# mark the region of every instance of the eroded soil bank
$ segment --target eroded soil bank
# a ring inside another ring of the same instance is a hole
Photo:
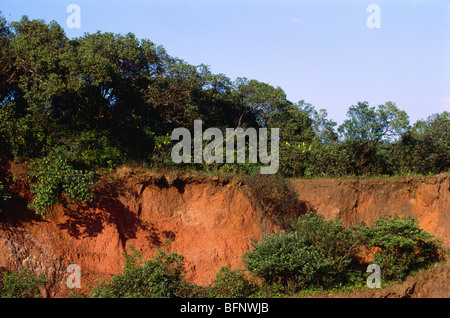
[[[252,239],[259,239],[261,235],[259,215],[241,189],[246,186],[239,180],[225,179],[213,177],[170,175],[158,175],[124,169],[118,176],[102,179],[93,204],[67,207],[57,206],[45,220],[40,219],[25,207],[31,196],[24,190],[23,197],[12,199],[0,215],[0,270],[19,270],[25,267],[38,273],[45,272],[50,280],[67,274],[66,269],[69,264],[77,264],[81,267],[83,291],[94,284],[95,279],[121,272],[124,260],[122,253],[130,244],[142,251],[144,257],[150,258],[156,249],[162,245],[167,238],[171,239],[170,249],[185,256],[185,263],[189,271],[187,279],[199,284],[209,284],[221,267],[242,268],[241,255],[250,248]],[[359,219],[368,222],[383,214],[415,215],[424,229],[440,237],[446,245],[450,247],[450,174],[426,178],[404,178],[384,180],[291,180],[300,201],[328,218],[341,217],[347,224]],[[42,293],[49,297],[65,297],[69,291],[63,279]],[[14,176],[14,166],[10,170]]]

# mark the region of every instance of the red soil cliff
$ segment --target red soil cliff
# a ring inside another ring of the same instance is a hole
[[[171,239],[170,249],[184,256],[189,280],[199,284],[209,284],[221,267],[242,268],[241,255],[251,247],[251,240],[261,238],[258,214],[241,190],[241,181],[208,177],[154,176],[147,173],[135,173],[127,171],[119,177],[102,181],[93,203],[88,205],[78,205],[67,208],[57,206],[45,220],[40,219],[27,209],[25,199],[13,199],[0,215],[0,270],[19,270],[25,267],[38,273],[45,272],[50,279],[67,275],[66,269],[69,264],[77,264],[81,267],[83,291],[97,279],[121,272],[124,260],[122,254],[129,244],[142,251],[144,257],[150,258],[154,252],[167,238]],[[383,214],[415,215],[418,219],[422,228],[442,238],[446,246],[450,246],[450,174],[426,178],[407,178],[384,180],[295,180],[291,181],[301,201],[328,218],[340,217],[347,223],[360,219],[368,222]],[[66,297],[68,290],[62,280],[58,285],[44,292],[50,297]]]

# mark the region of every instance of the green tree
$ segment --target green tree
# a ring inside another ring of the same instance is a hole
[[[420,120],[415,123],[412,133],[413,137],[416,141],[414,144],[413,158],[416,171],[422,173],[429,173],[427,172],[438,173],[448,171],[450,168],[450,113],[446,111],[440,114],[435,114],[430,116],[425,120]]]
[[[296,104],[290,102],[282,88],[242,77],[232,81],[223,74],[213,74],[208,66],[201,64],[196,66],[169,55],[164,48],[146,39],[140,40],[132,33],[122,34],[98,32],[70,40],[56,21],[29,20],[25,15],[20,21],[8,23],[5,18],[0,16],[0,148],[2,153],[17,159],[41,158],[62,143],[71,149],[72,153],[83,158],[74,161],[83,161],[88,169],[104,166],[112,167],[116,163],[130,161],[144,161],[152,167],[171,165],[169,151],[160,151],[158,142],[176,127],[193,128],[194,119],[202,119],[205,125],[222,129],[256,127],[281,128],[281,142],[280,173],[286,177],[390,174],[407,172],[436,173],[449,170],[448,113],[436,115],[409,128],[408,115],[391,102],[371,108],[367,102],[360,102],[350,107],[345,122],[335,130],[336,123],[328,119],[325,110],[316,111],[312,105],[301,101]],[[189,168],[251,173],[256,165],[223,165],[215,166],[198,164]]]
[[[318,142],[323,143],[332,143],[337,142],[338,136],[335,130],[337,123],[327,118],[328,115],[326,109],[321,109],[317,111],[314,106],[302,100],[298,103],[298,108],[309,116],[311,123],[312,133]]]
[[[8,97],[11,98],[11,94],[14,87],[15,72],[16,68],[13,59],[12,53],[10,49],[10,42],[9,40],[11,33],[9,26],[5,18],[0,15],[0,105],[2,105]]]
[[[345,120],[343,124],[338,127],[338,132],[343,141],[348,155],[343,162],[337,163],[347,165],[346,174],[354,174],[358,175],[369,174],[377,174],[383,172],[382,169],[385,158],[379,156],[383,153],[378,152],[378,147],[381,142],[392,142],[408,129],[409,125],[408,115],[403,111],[397,108],[394,103],[388,102],[383,105],[379,105],[378,108],[372,107],[366,102],[360,102],[355,106],[351,106],[347,113],[348,119]]]
[[[56,125],[53,100],[53,96],[64,93],[66,88],[65,78],[59,74],[65,69],[63,61],[69,47],[69,42],[60,26],[53,22],[47,25],[42,20],[34,20],[30,21],[24,16],[20,22],[12,22],[7,26],[8,32],[6,48],[3,54],[6,55],[6,60],[11,66],[6,70],[0,86],[7,90],[0,102],[2,121],[0,125],[0,132],[6,140],[7,146],[14,155],[31,155],[35,156],[39,154],[39,149],[50,142],[51,136],[62,130],[60,126]]]
[[[372,107],[371,108],[367,102],[358,102],[356,106],[351,106],[347,113],[348,117],[341,126],[339,126],[338,131],[344,140],[358,140],[368,142],[377,143],[384,139],[391,140],[399,136],[408,128],[409,124],[408,116],[405,111],[399,110],[393,102],[387,102],[383,105],[379,105],[378,108]]]
[[[289,143],[302,142],[310,142],[313,136],[313,120],[307,113],[303,111],[295,104],[288,104],[281,110],[271,113],[269,117],[267,127],[270,128],[280,128],[280,142],[282,143],[288,141]]]
[[[260,82],[256,80],[249,80],[246,78],[238,78],[235,83],[237,93],[240,97],[243,104],[248,110],[250,112],[255,115],[259,126],[266,127],[270,116],[274,112],[282,111],[288,103],[285,92],[279,87],[276,88],[266,83]]]

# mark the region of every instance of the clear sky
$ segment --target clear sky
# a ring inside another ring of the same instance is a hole
[[[63,27],[70,38],[81,36],[86,32],[93,33],[98,30],[119,33],[133,32],[138,38],[148,39],[157,44],[164,46],[169,54],[194,65],[203,64],[209,65],[213,73],[223,73],[233,80],[237,77],[246,77],[282,87],[291,102],[304,100],[318,108],[327,109],[330,118],[340,123],[345,119],[348,107],[360,101],[368,101],[372,107],[391,100],[409,114],[411,122],[445,110],[450,111],[450,0],[189,0],[8,0],[1,0],[0,8],[7,21],[17,21],[25,14],[31,19],[55,20]],[[69,28],[66,21],[71,13],[66,12],[67,5],[74,3],[81,8],[81,28]],[[378,4],[380,28],[369,28],[366,21],[373,12],[366,9],[371,4]]]

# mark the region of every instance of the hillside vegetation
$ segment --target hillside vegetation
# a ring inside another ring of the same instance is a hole
[[[54,21],[29,20],[25,15],[20,22],[9,22],[0,17],[0,153],[18,160],[29,161],[32,168],[33,193],[37,196],[31,207],[43,216],[51,204],[66,200],[89,201],[89,190],[94,186],[98,169],[113,169],[122,163],[133,162],[156,168],[172,167],[170,133],[177,127],[193,128],[194,120],[201,119],[205,127],[229,128],[252,127],[280,128],[280,168],[277,175],[285,177],[346,176],[376,176],[416,174],[432,174],[448,171],[450,164],[450,114],[446,112],[431,115],[426,119],[410,124],[407,113],[390,100],[383,105],[371,106],[366,101],[355,101],[355,105],[349,105],[347,119],[339,126],[328,118],[325,110],[317,110],[305,101],[290,102],[282,88],[243,77],[232,80],[221,74],[213,74],[206,65],[191,65],[178,58],[171,57],[164,48],[146,39],[137,39],[132,33],[122,34],[99,32],[72,39],[67,38],[62,28]],[[243,174],[257,173],[258,163],[228,164],[184,163],[176,168]],[[6,198],[7,180],[0,180],[0,202]]]

